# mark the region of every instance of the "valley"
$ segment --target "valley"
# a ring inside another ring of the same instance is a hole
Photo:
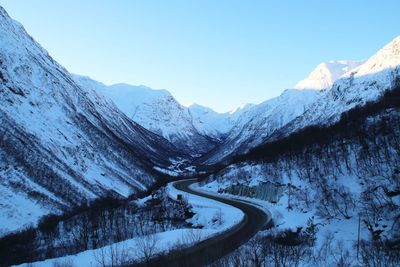
[[[247,104],[228,112],[220,113],[199,104],[183,105],[168,91],[121,83],[108,85],[81,74],[72,74],[53,59],[49,53],[31,37],[21,24],[11,18],[4,8],[0,9],[0,266],[318,266],[399,266],[400,257],[400,36],[395,38],[366,60],[340,60],[321,63],[305,78],[278,96],[257,104]]]

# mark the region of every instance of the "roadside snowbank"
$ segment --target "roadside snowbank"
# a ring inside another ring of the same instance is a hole
[[[138,237],[120,242],[97,249],[84,251],[80,253],[57,258],[49,259],[31,264],[22,264],[17,266],[30,266],[51,267],[68,263],[74,266],[101,266],[104,260],[106,266],[112,265],[111,257],[114,256],[114,264],[122,262],[128,259],[132,261],[136,260],[143,259],[143,246],[151,247],[155,242],[155,246],[152,253],[153,255],[165,252],[177,246],[185,244],[201,234],[204,234],[205,237],[213,234],[217,231],[210,230],[208,231],[196,229],[177,229],[142,237]]]

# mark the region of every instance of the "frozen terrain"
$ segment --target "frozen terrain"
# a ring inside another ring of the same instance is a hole
[[[200,105],[182,106],[168,91],[124,84],[106,85],[86,77],[71,74],[59,64],[15,21],[0,7],[0,207],[0,236],[26,228],[32,230],[45,215],[58,214],[85,206],[97,199],[119,202],[118,210],[123,216],[117,217],[117,208],[111,209],[105,205],[94,213],[76,214],[67,219],[42,225],[41,235],[30,238],[30,232],[20,232],[20,240],[10,241],[18,249],[18,241],[30,239],[41,255],[33,255],[34,259],[50,257],[42,251],[54,249],[54,244],[65,250],[52,256],[67,255],[72,248],[81,253],[34,263],[39,266],[75,265],[90,266],[101,264],[121,265],[126,260],[142,260],[146,258],[144,247],[151,246],[152,255],[191,245],[232,228],[246,218],[240,210],[219,202],[179,191],[170,182],[166,199],[176,199],[180,193],[194,214],[190,219],[179,209],[174,210],[153,195],[135,202],[133,197],[173,179],[194,176],[199,168],[203,181],[199,189],[250,202],[271,212],[276,227],[262,232],[261,236],[278,233],[303,237],[308,226],[315,226],[316,250],[325,246],[328,236],[341,254],[340,261],[325,263],[344,266],[343,259],[355,259],[354,246],[358,231],[368,250],[368,244],[398,248],[400,237],[400,171],[399,167],[400,121],[399,101],[400,79],[400,35],[365,61],[331,61],[319,64],[306,78],[276,97],[255,105],[246,105],[231,112],[219,113]],[[107,238],[119,227],[105,229],[116,222],[126,226],[133,222],[150,222],[164,219],[170,223],[155,225],[152,234],[128,235]],[[137,213],[144,202],[149,199],[165,213],[182,212],[176,217],[159,218],[150,212]],[[86,244],[68,247],[67,236],[75,241],[86,240]],[[98,213],[107,218],[100,231],[96,220]],[[84,218],[91,222],[91,237],[85,227]],[[98,244],[99,234],[108,237]],[[10,240],[3,238],[3,246]]]
[[[47,260],[33,263],[33,266],[53,266],[58,263],[67,263],[84,267],[97,266],[106,263],[106,265],[117,264],[121,264],[125,261],[140,261],[145,259],[143,247],[152,247],[151,255],[154,256],[161,253],[165,253],[170,250],[194,244],[229,229],[243,220],[243,214],[240,210],[220,202],[183,192],[176,189],[171,182],[168,186],[168,194],[172,199],[176,199],[177,195],[181,193],[192,207],[192,210],[195,214],[193,218],[189,219],[195,228],[178,229],[134,238],[97,249],[85,251],[77,254]],[[28,266],[28,264],[21,264],[20,266]]]
[[[143,86],[134,86],[126,84],[116,84],[108,86],[84,76],[74,75],[74,80],[84,88],[89,88],[95,91],[109,99],[122,111],[131,119],[153,133],[160,135],[168,140],[177,147],[194,156],[207,152],[216,146],[222,133],[214,129],[206,129],[207,125],[200,127],[195,127],[190,110],[183,106],[166,90],[156,90]]]
[[[171,166],[173,161],[186,156],[165,139],[146,130],[131,120],[110,101],[91,89],[80,87],[66,70],[51,58],[47,52],[29,36],[21,25],[10,18],[4,9],[0,7],[0,100],[2,104],[0,108],[0,122],[2,126],[0,134],[0,196],[0,233],[18,229],[31,223],[35,224],[40,216],[49,213],[58,213],[70,207],[109,194],[126,197],[137,192],[145,190],[162,176],[154,170],[154,165],[167,169]]]

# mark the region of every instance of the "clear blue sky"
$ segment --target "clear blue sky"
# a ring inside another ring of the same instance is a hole
[[[212,107],[218,111],[227,111],[243,103],[257,103],[280,94],[284,89],[289,88],[305,76],[320,62],[335,59],[363,59],[367,58],[400,33],[400,1],[347,1],[290,1],[180,0],[144,0],[140,1],[128,0],[109,1],[103,0],[0,0],[1,4],[13,18],[21,22],[32,36],[48,50],[53,57],[71,72],[90,76],[107,84],[122,82],[138,85],[142,84],[159,89],[167,89],[182,103],[194,102]]]

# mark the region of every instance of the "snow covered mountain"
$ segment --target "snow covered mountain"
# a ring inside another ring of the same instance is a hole
[[[201,126],[197,124],[195,127],[190,110],[183,106],[166,90],[156,90],[143,86],[134,86],[126,84],[116,84],[108,86],[84,76],[74,75],[75,81],[83,87],[92,89],[112,100],[117,106],[123,112],[134,121],[150,131],[162,136],[179,148],[184,150],[189,154],[195,156],[205,153],[215,147],[218,143],[221,137],[221,133],[212,128],[206,128],[210,125]]]
[[[0,233],[22,227],[23,225],[36,222],[39,217],[50,212],[58,212],[70,206],[108,194],[127,196],[140,190],[145,190],[162,176],[154,169],[167,169],[184,154],[163,138],[148,131],[131,120],[110,101],[89,88],[79,86],[65,69],[52,59],[44,49],[29,36],[21,25],[10,18],[4,9],[0,7],[0,125]]]
[[[257,145],[274,130],[278,129],[291,120],[298,116],[320,95],[319,90],[329,89],[335,81],[345,73],[358,67],[363,61],[352,61],[340,60],[321,63],[312,71],[308,77],[296,84],[295,89],[287,90],[277,98],[266,101],[259,105],[247,105],[232,112],[218,113],[209,108],[200,105],[194,104],[186,108],[179,104],[167,90],[154,90],[148,87],[119,84],[108,86],[85,77],[75,75],[75,80],[83,86],[94,89],[113,100],[121,110],[136,122],[151,131],[163,136],[177,146],[185,148],[187,152],[193,155],[203,154],[211,150],[210,155],[222,153],[228,155],[237,150],[246,150]],[[214,163],[222,158],[216,156]],[[223,140],[223,146],[217,145]],[[244,140],[249,141],[246,146]]]
[[[12,20],[0,6],[0,122],[2,126],[0,132],[0,233],[20,228],[24,224],[34,223],[43,215],[50,212],[58,212],[71,206],[108,194],[124,196],[146,189],[162,176],[161,171],[172,174],[181,172],[175,166],[181,162],[203,154],[197,163],[215,164],[231,156],[244,153],[261,144],[276,140],[311,125],[329,125],[338,121],[342,113],[352,108],[377,99],[400,82],[400,36],[395,39],[365,62],[353,61],[333,61],[321,64],[305,79],[296,84],[295,88],[286,90],[279,96],[257,105],[246,106],[235,111],[221,114],[200,105],[193,105],[187,108],[179,104],[168,91],[124,84],[107,86],[86,77],[72,75],[49,56],[47,52],[28,35],[20,24]]]
[[[241,115],[227,137],[223,144],[203,157],[200,161],[209,164],[214,164],[230,156],[243,153],[267,141],[273,141],[310,125],[321,125],[334,123],[339,119],[342,113],[358,105],[362,105],[369,101],[378,99],[386,90],[390,89],[399,78],[400,55],[399,50],[400,37],[397,37],[376,54],[366,61],[333,61],[326,63],[321,63],[308,77],[297,84],[294,89],[286,90],[278,97],[264,102],[249,109]]]
[[[348,72],[356,68],[365,62],[363,61],[355,61],[342,60],[338,61],[334,61],[324,62],[320,64],[310,73],[308,77],[297,83],[294,87],[296,89],[313,89],[320,90],[327,89],[331,88],[334,82],[343,75]]]
[[[236,123],[241,114],[246,110],[252,106],[251,104],[244,105],[230,112],[223,113],[219,113],[207,107],[202,106],[197,104],[191,104],[188,108],[192,118],[193,123],[197,130],[205,135],[212,136],[213,138],[222,139],[230,132]]]
[[[255,203],[264,205],[270,210],[275,223],[280,226],[275,229],[291,229],[295,231],[308,225],[310,220],[320,225],[316,234],[318,240],[322,240],[327,234],[331,234],[330,244],[345,244],[352,258],[349,262],[356,262],[356,246],[357,238],[375,245],[376,239],[383,244],[390,243],[398,244],[400,236],[399,210],[400,212],[399,189],[400,174],[399,170],[400,154],[400,80],[398,80],[392,90],[387,92],[383,98],[377,99],[365,106],[357,107],[343,117],[338,124],[331,127],[313,127],[285,139],[258,147],[249,154],[237,158],[230,165],[205,179],[203,189],[211,190],[215,193],[225,193],[245,198],[247,202],[256,199]],[[324,259],[318,266],[335,265],[334,260]],[[316,256],[324,245],[315,245],[314,249]],[[367,245],[364,249],[366,255],[375,250]],[[309,260],[308,256],[301,265],[307,265]]]
[[[332,89],[327,91],[300,116],[272,136],[270,140],[274,140],[300,129],[312,125],[329,125],[338,121],[342,113],[351,109],[357,106],[361,106],[370,101],[375,101],[387,91],[392,89],[400,80],[400,36],[398,36],[380,50],[363,64],[342,76],[333,84]]]
[[[287,123],[303,113],[322,93],[318,90],[307,90],[287,89],[280,96],[266,101],[258,105],[252,106],[242,112],[237,119],[235,125],[230,132],[223,144],[216,149],[207,154],[203,159],[208,164],[212,164],[217,163],[225,158],[234,154],[245,152],[254,147],[262,143],[262,141],[270,135],[276,130],[282,127]]]
[[[233,128],[241,114],[251,107],[251,104],[244,105],[231,112],[221,113],[216,112],[210,108],[196,104],[193,104],[188,107],[183,106],[166,90],[157,90],[144,86],[136,86],[125,84],[116,84],[109,86],[85,76],[73,75],[75,81],[83,87],[92,89],[112,100],[117,106],[122,111],[133,120],[145,128],[155,133],[164,137],[170,141],[176,146],[181,148],[193,155],[203,154],[216,147],[222,141]]]
[[[354,245],[357,239],[362,239],[364,243],[375,244],[377,240],[383,244],[392,242],[397,246],[400,235],[399,209],[400,179],[399,163],[400,159],[400,35],[385,46],[363,64],[340,77],[333,84],[330,90],[323,90],[304,112],[270,134],[262,143],[249,153],[236,158],[225,166],[205,179],[204,189],[246,197],[246,202],[251,199],[264,200],[279,228],[284,229],[290,228],[294,231],[308,224],[307,220],[314,220],[317,224],[321,222],[317,237],[320,241],[328,233],[332,233],[331,240],[337,244],[347,244],[351,255],[356,255]],[[376,250],[371,245],[363,247],[366,255]],[[377,256],[383,263],[388,266],[382,256]],[[356,256],[349,256],[354,258],[348,262],[356,262]],[[323,264],[333,265],[325,259]],[[319,254],[321,246],[314,250]],[[363,262],[371,260],[367,256]],[[385,249],[383,245],[379,249]]]

